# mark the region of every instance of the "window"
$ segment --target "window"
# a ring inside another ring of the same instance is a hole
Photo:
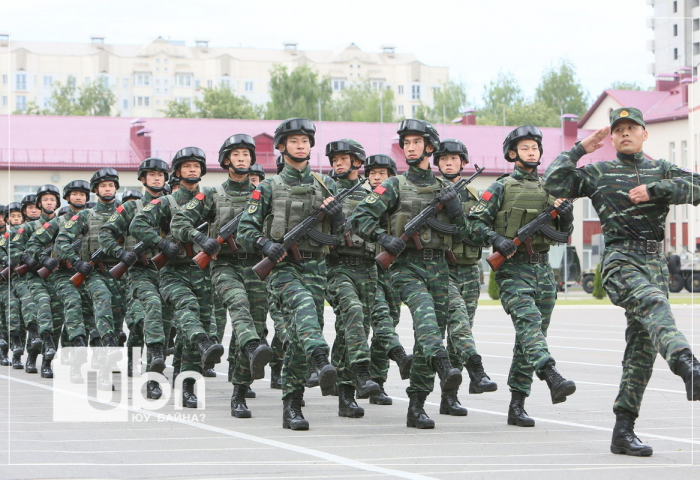
[[[123,99],[123,109],[128,109],[129,105],[128,104],[128,99]]]
[[[245,84],[245,91],[253,91],[253,83],[255,82],[250,81],[246,81]]]
[[[412,105],[412,115],[414,118],[417,110],[417,108],[419,106],[416,105]]]
[[[582,270],[588,270],[592,268],[591,263],[591,249],[588,248],[584,248],[582,252],[583,256],[582,261]]]
[[[693,47],[693,54],[696,55],[700,55],[700,42],[694,42]]]
[[[52,85],[53,83],[53,81],[52,76],[46,76],[46,74],[43,78],[43,86],[47,87]]]
[[[25,111],[26,107],[26,99],[27,97],[23,95],[18,95],[20,96],[16,96],[16,110],[19,111]]]
[[[692,167],[688,164],[688,156],[687,141],[683,140],[682,142],[681,140],[680,153],[681,157],[680,162],[680,166],[683,168],[688,168]]]
[[[43,98],[43,106],[44,108],[48,108],[50,104],[50,98]]]
[[[211,89],[213,84],[213,81],[211,80],[207,80],[207,88]]]
[[[231,88],[231,82],[229,78],[224,78],[226,79],[222,79],[221,84],[222,87],[230,90]]]
[[[333,90],[336,91],[342,91],[345,87],[345,81],[343,80],[334,80],[333,83]]]
[[[179,87],[191,87],[192,85],[192,79],[193,79],[192,75],[176,75],[175,78],[175,85]]]
[[[160,58],[157,58],[156,61],[156,63],[160,63]]]
[[[149,86],[151,83],[151,76],[148,74],[136,74],[134,77],[134,85],[139,86]]]
[[[398,111],[398,115],[403,115],[404,113],[404,106],[402,105],[400,105],[397,107]]]
[[[412,85],[412,100],[420,100],[421,96],[420,85]]]
[[[439,86],[437,87],[432,87],[433,92],[433,96],[434,95],[440,91],[440,87]]]
[[[5,85],[7,84],[7,74],[3,74],[2,77],[2,84]]]
[[[90,77],[84,77],[84,85],[87,86],[90,84]]]
[[[99,80],[104,88],[108,89],[109,87],[109,77],[105,76],[101,76],[99,79]]]
[[[150,97],[144,96],[136,96],[138,97],[134,97],[134,106],[137,107],[150,107]]]
[[[384,87],[384,82],[380,81],[372,81],[371,84],[373,90],[382,90]]]
[[[7,102],[8,98],[7,96],[3,96],[2,99],[2,106],[5,107],[7,106]]]
[[[129,85],[129,79],[127,78],[123,78],[122,87],[126,89],[127,89]]]
[[[76,78],[72,76],[69,76],[67,80],[67,85],[75,87],[76,85]]]
[[[399,95],[403,95],[404,91],[404,89],[403,85],[398,85],[397,88],[397,92]]]
[[[700,18],[695,18],[697,19],[693,19],[693,31],[697,31],[700,30]]]
[[[200,88],[200,80],[195,80],[195,88],[198,89]]]
[[[673,56],[674,60],[677,60],[678,58],[678,48],[674,48],[673,52]]]
[[[673,26],[673,37],[678,36],[678,26],[679,25],[675,24]]]
[[[673,13],[677,13],[677,7],[678,9],[677,3],[678,3],[677,1],[673,1]]]
[[[668,159],[671,163],[675,164],[676,163],[675,156],[676,158],[675,149],[675,142],[670,142],[669,145],[669,155]]]
[[[41,187],[38,185],[15,185],[14,190],[14,197],[13,202],[20,202],[27,195],[32,194],[36,194],[36,191]]]
[[[19,73],[17,74],[16,75],[16,89],[19,90],[27,90],[26,74],[24,73]]]
[[[191,106],[192,102],[192,99],[188,97],[176,97],[175,100],[178,103],[186,104],[187,106]]]
[[[581,199],[583,212],[582,217],[583,220],[598,220],[599,218],[591,201],[589,198],[585,197]]]

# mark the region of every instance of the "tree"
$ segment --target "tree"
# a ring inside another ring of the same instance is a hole
[[[103,83],[95,80],[80,88],[77,102],[80,115],[101,116],[109,116],[111,111],[111,107],[116,103],[116,95]]]
[[[172,101],[168,102],[167,109],[162,111],[167,118],[192,118],[198,116],[192,110],[189,103],[188,103],[183,100],[181,101]]]
[[[500,289],[496,281],[496,272],[492,270],[489,275],[489,279],[488,292],[491,299],[496,300],[500,299]]]
[[[524,93],[512,73],[499,72],[497,78],[493,80],[484,88],[484,92],[482,97],[484,104],[480,111],[479,117],[486,119],[490,119],[491,123],[482,123],[489,125],[495,125],[502,124],[503,110],[504,107],[508,108],[523,103],[525,100]],[[502,121],[495,121],[498,117]]]
[[[615,81],[610,85],[609,89],[618,90],[635,90],[640,91],[644,89],[636,82]]]
[[[270,95],[271,99],[267,106],[265,118],[279,120],[292,117],[300,117],[312,119],[318,119],[318,105],[320,100],[322,106],[329,107],[332,93],[330,76],[319,78],[318,74],[309,67],[305,65],[298,67],[288,74],[287,66],[275,65],[270,72]]]
[[[597,299],[603,299],[606,294],[602,284],[601,264],[598,264],[596,270],[594,281],[594,285],[592,295]]]
[[[390,123],[394,122],[394,95],[392,89],[373,88],[368,80],[363,82],[351,84],[342,90],[340,98],[332,102],[330,107],[326,108],[322,114],[324,119],[339,121],[368,122],[385,122]]]
[[[195,104],[198,110],[197,115],[200,118],[253,119],[261,118],[262,114],[261,109],[253,105],[247,98],[237,96],[225,85],[221,84],[219,87],[203,88],[203,97],[195,99]]]
[[[35,102],[29,102],[26,110],[21,113],[40,115],[38,114],[90,116],[109,116],[112,108],[116,101],[116,96],[110,89],[101,82],[91,82],[79,88],[76,87],[75,78],[70,76],[65,84],[58,82],[54,84],[48,108],[41,109]]]
[[[543,74],[540,84],[536,89],[534,99],[549,107],[558,114],[573,114],[581,116],[586,112],[588,103],[588,96],[576,77],[576,70],[573,64],[565,59],[561,59],[558,66],[553,66]]]
[[[433,97],[434,108],[430,108],[423,104],[419,106],[416,112],[416,118],[427,120],[433,123],[448,123],[453,119],[460,116],[461,112],[467,107],[467,98],[465,84],[453,81],[448,81],[435,90]]]

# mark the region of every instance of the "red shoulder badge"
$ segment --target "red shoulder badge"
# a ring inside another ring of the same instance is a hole
[[[47,227],[51,224],[49,222],[45,222],[42,226],[44,229],[49,228]]]
[[[77,221],[79,219],[79,215],[74,215],[71,219],[71,221]]]
[[[386,188],[380,185],[374,189],[374,192],[378,194],[379,195],[381,195],[386,192]]]
[[[261,196],[261,192],[258,190],[256,190],[252,192],[251,198],[254,200],[259,200]]]
[[[150,203],[154,205],[158,205],[156,204],[160,203],[161,199],[157,198],[150,201]]]
[[[481,198],[486,201],[489,201],[492,197],[492,196],[491,192],[485,191],[482,195],[482,197]]]
[[[117,213],[122,213],[124,211],[124,207],[121,205],[119,205],[116,210]]]
[[[205,198],[205,194],[201,192],[200,192],[193,198],[195,198],[200,201],[204,200]]]
[[[7,232],[3,235],[5,238],[9,238],[9,232]]]
[[[24,228],[20,228],[17,233],[20,234],[22,234],[24,232]]]

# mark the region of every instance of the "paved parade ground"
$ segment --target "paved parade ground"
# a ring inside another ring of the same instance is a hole
[[[609,454],[610,437],[615,418],[611,411],[621,373],[625,323],[622,310],[611,306],[556,306],[548,336],[551,351],[563,376],[576,382],[578,391],[564,403],[552,406],[546,384],[536,379],[525,409],[537,422],[535,428],[519,428],[505,424],[510,395],[506,383],[514,334],[511,322],[498,305],[478,309],[474,334],[486,371],[500,385],[497,392],[469,396],[467,373],[459,397],[469,411],[467,418],[438,415],[439,390],[429,397],[425,410],[436,423],[435,430],[406,429],[407,381],[401,381],[393,361],[385,391],[395,400],[392,406],[369,405],[367,399],[357,402],[366,409],[364,419],[350,419],[337,417],[337,397],[322,397],[319,388],[306,390],[304,414],[311,426],[308,432],[283,431],[281,391],[270,389],[268,379],[253,383],[258,398],[247,400],[253,419],[236,419],[230,416],[231,385],[226,382],[224,364],[217,365],[218,378],[207,378],[206,408],[202,411],[174,410],[173,402],[154,413],[130,407],[128,422],[53,422],[52,381],[0,366],[0,478],[198,478],[217,479],[400,478],[419,479],[506,478],[521,479],[636,478],[671,479],[700,478],[700,402],[687,402],[682,381],[670,372],[665,362],[658,357],[635,431],[641,439],[654,447],[654,456],[644,459]],[[678,326],[689,338],[696,354],[700,351],[700,324],[696,319],[693,337],[693,307],[673,305]],[[398,330],[407,350],[413,345],[410,312],[404,306]],[[326,340],[332,344],[334,316],[326,307]]]

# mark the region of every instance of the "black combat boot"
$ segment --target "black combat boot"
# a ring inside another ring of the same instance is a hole
[[[412,427],[420,429],[433,429],[435,425],[434,421],[428,417],[424,409],[424,405],[428,394],[424,392],[410,394],[409,400],[409,404],[407,416],[407,427]]]
[[[158,382],[150,379],[147,383],[147,398],[157,400],[161,398],[162,394],[162,390]]]
[[[252,340],[247,343],[244,348],[244,352],[249,360],[252,379],[260,379],[264,378],[265,374],[264,368],[272,358],[272,350],[267,344],[262,344],[257,340]]]
[[[202,374],[204,377],[213,378],[217,376],[216,371],[212,368],[204,368]]]
[[[491,381],[487,374],[486,374],[481,360],[481,356],[479,354],[470,356],[467,362],[466,369],[470,378],[469,393],[472,394],[480,394],[486,392],[492,392],[496,391],[498,387],[496,382]]]
[[[412,353],[407,355],[403,347],[394,347],[388,354],[388,358],[394,361],[398,364],[400,372],[401,379],[404,380],[409,378],[413,357]]]
[[[85,336],[79,335],[74,338],[71,343],[72,347],[74,348],[73,352],[72,365],[80,365],[83,363],[87,362],[88,353],[87,348],[85,341]]]
[[[222,345],[215,343],[204,333],[201,333],[196,336],[195,343],[197,348],[201,356],[201,361],[203,365],[213,365],[219,363],[224,351],[224,349]]]
[[[256,398],[256,392],[251,389],[249,385],[248,388],[246,392],[245,393],[245,398]]]
[[[303,400],[303,390],[296,390],[283,398],[283,428],[294,430],[309,430],[309,423],[305,420],[301,409]]]
[[[183,406],[187,408],[197,408],[197,398],[194,392],[195,380],[191,378],[186,378],[183,382],[182,386],[183,388]]]
[[[9,345],[0,331],[0,365],[5,366],[9,366],[11,363],[8,356],[9,349]]]
[[[29,336],[30,344],[28,349],[34,350],[40,352],[42,348],[42,342],[38,331],[38,327],[34,322],[27,327],[27,331]]]
[[[21,358],[22,354],[20,353],[13,353],[12,364],[12,368],[15,369],[22,369],[25,367],[22,363]]]
[[[387,395],[383,387],[384,381],[377,379],[373,379],[380,387],[380,393],[376,395],[369,396],[369,403],[379,405],[393,405],[393,399]]]
[[[522,427],[535,427],[535,420],[528,416],[527,412],[525,411],[524,406],[526,396],[520,392],[511,392],[511,400],[508,411],[507,424]]]
[[[339,400],[339,407],[338,414],[340,417],[359,418],[364,416],[364,409],[357,404],[354,397],[355,390],[351,385],[345,384],[341,384],[337,387]]]
[[[545,381],[550,389],[552,402],[554,404],[565,402],[567,396],[572,395],[576,390],[576,386],[573,381],[564,379],[558,371],[556,370],[554,362],[550,361],[541,371],[537,372],[538,378]]]
[[[282,364],[278,364],[271,368],[270,388],[275,389],[282,389],[282,374],[281,376]]]
[[[19,333],[15,333],[11,335],[11,347],[13,351],[13,354],[19,354],[20,356],[24,354],[24,348],[22,339],[20,334]]]
[[[467,416],[468,412],[467,408],[463,407],[460,402],[457,395],[458,391],[454,389],[454,391],[448,393],[444,392],[442,394],[439,413],[442,414],[454,416]]]
[[[452,367],[446,352],[432,358],[433,367],[437,373],[440,379],[440,384],[442,392],[447,392],[456,391],[461,384],[462,380],[461,372],[457,369]]]
[[[305,377],[305,384],[306,388],[314,388],[319,386],[319,382],[318,375],[313,366],[309,366],[309,368]]]
[[[43,332],[41,336],[43,345],[42,355],[52,361],[56,353],[56,349],[51,332],[47,330]]]
[[[322,392],[322,396],[332,395],[335,390],[337,379],[337,372],[334,366],[330,364],[326,353],[322,348],[318,348],[312,353],[312,358],[318,377],[319,384]]]
[[[48,358],[44,355],[43,358],[41,368],[41,378],[53,378],[53,371],[51,367],[52,360]]]
[[[248,387],[245,385],[241,385],[238,384],[234,385],[233,394],[231,398],[231,416],[238,418],[251,418],[253,413],[248,409],[245,398]]]
[[[108,334],[101,338],[103,347],[107,347],[106,358],[105,357],[106,365],[113,366],[117,364],[122,358],[122,353],[119,347],[115,338],[112,334]]]
[[[692,401],[696,401],[700,400],[700,364],[698,361],[689,349],[686,349],[681,352],[674,365],[674,372],[684,380],[686,387],[687,400]]]
[[[39,372],[36,365],[36,360],[39,354],[35,351],[30,351],[25,365],[25,373],[35,374]]]
[[[118,346],[120,347],[124,347],[126,343],[127,339],[127,336],[125,332],[121,331],[118,336]]]
[[[358,397],[366,398],[370,396],[379,394],[381,390],[380,386],[371,379],[369,372],[369,362],[363,362],[352,365],[352,369],[355,377],[355,383]]]
[[[175,381],[180,372],[181,367],[179,365],[177,366],[173,366],[173,374],[172,383],[173,387],[175,385]]]
[[[151,359],[150,362],[150,371],[158,373],[162,373],[165,368],[165,362],[162,345],[158,343],[148,346],[148,353]]]
[[[612,440],[610,448],[611,452],[615,454],[621,454],[633,456],[650,456],[654,453],[651,445],[643,444],[633,431],[636,417],[632,412],[616,413],[616,422],[613,431]]]

